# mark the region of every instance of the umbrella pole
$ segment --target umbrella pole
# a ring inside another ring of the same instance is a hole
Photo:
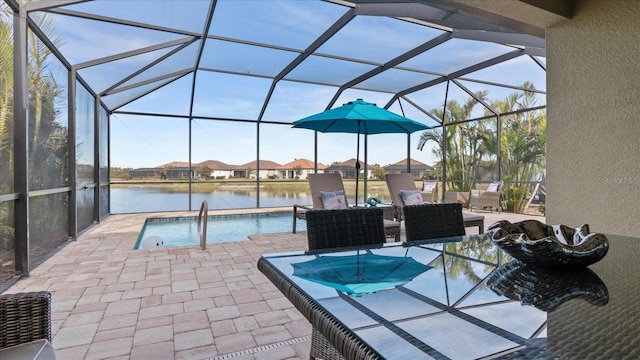
[[[407,173],[411,173],[411,157],[410,138],[411,134],[409,133],[407,133]]]
[[[358,199],[358,195],[359,175],[360,171],[359,154],[359,150],[360,134],[359,125],[360,121],[358,119],[358,123],[357,144],[357,154],[355,168],[356,166],[356,179],[355,200],[355,205],[357,208]]]
[[[368,136],[369,135],[365,134],[364,143],[365,148],[364,153],[364,162],[363,183],[363,193],[364,191],[363,198],[363,205],[366,206],[366,200],[368,196],[367,188],[368,170],[368,154],[367,156],[368,148]]]

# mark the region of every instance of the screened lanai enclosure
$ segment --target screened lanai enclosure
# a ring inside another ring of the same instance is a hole
[[[0,102],[0,285],[16,274],[26,274],[66,241],[113,213],[197,210],[204,199],[212,209],[271,207],[310,204],[306,175],[336,165],[352,164],[356,154],[356,134],[324,134],[291,127],[296,120],[359,98],[432,127],[412,134],[360,135],[366,170],[358,175],[370,181],[359,193],[389,199],[382,179],[387,165],[402,163],[423,167],[420,176],[438,179],[443,191],[469,191],[499,179],[505,182],[505,208],[517,212],[534,199],[544,178],[546,105],[544,30],[453,1],[234,0],[80,1],[76,0],[26,1],[5,0],[2,4]],[[344,179],[348,192],[353,192],[353,181]]]

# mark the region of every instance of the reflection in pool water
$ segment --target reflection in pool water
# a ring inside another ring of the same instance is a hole
[[[248,235],[270,233],[287,232],[291,231],[292,212],[270,212],[267,213],[224,215],[213,215],[208,217],[207,243],[213,243],[248,240]],[[159,237],[162,241],[161,247],[190,246],[199,245],[199,237],[197,229],[197,216],[189,217],[159,218],[151,218],[147,219],[139,235],[134,248],[139,250],[146,237]],[[300,231],[306,231],[306,223],[300,221],[298,225]]]

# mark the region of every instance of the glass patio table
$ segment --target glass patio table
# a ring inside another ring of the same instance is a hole
[[[329,250],[322,252],[293,252],[262,255],[257,266],[310,322],[314,330],[347,359],[480,359],[484,358],[517,359],[640,359],[640,309],[637,304],[640,300],[640,238],[608,235],[610,246],[608,254],[600,261],[585,268],[573,271],[554,271],[531,267],[512,259],[482,234],[408,243],[388,243],[380,246]],[[357,272],[359,276],[343,275],[349,283],[361,281],[365,284],[360,292],[350,283],[347,287],[332,273]],[[408,260],[419,265],[408,271],[395,272],[394,263],[399,267]],[[371,265],[370,261],[383,261],[385,265]]]

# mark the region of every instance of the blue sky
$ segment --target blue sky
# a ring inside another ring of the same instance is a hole
[[[220,38],[232,38],[272,46],[267,48],[208,38],[200,65],[218,72],[198,71],[196,75],[193,116],[257,120],[274,76],[316,38],[347,11],[346,7],[319,1],[252,1],[219,0],[209,34]],[[288,123],[324,110],[341,83],[348,81],[442,33],[441,30],[420,26],[396,19],[359,15],[317,51],[332,57],[311,56],[276,85],[262,120]],[[173,161],[187,161],[189,152],[189,120],[156,116],[148,117],[114,114],[111,119],[111,165],[117,167],[150,167]],[[182,39],[184,35],[138,28],[54,14],[57,34],[65,41],[60,50],[73,65],[168,41]],[[209,1],[123,1],[93,1],[74,5],[69,9],[189,31],[201,31]],[[255,160],[258,139],[255,124],[197,119],[192,123],[192,161],[218,160],[231,164],[242,164]],[[402,64],[406,68],[449,73],[512,50],[502,45],[457,39],[453,39]],[[260,150],[262,159],[285,163],[301,158],[313,159],[313,132],[284,125],[264,125],[260,129]],[[358,85],[380,91],[345,90],[333,106],[359,98],[384,106],[390,101],[393,92],[433,79],[437,76],[393,68]],[[190,73],[147,95],[118,109],[161,114],[188,115],[194,73]],[[98,93],[114,86],[121,79],[180,46],[175,46],[78,70]],[[525,81],[532,81],[538,89],[546,89],[545,72],[526,55],[471,74],[466,77],[518,86]],[[368,163],[386,165],[406,158],[407,136],[402,133],[368,136]],[[161,75],[186,70],[193,66],[199,43],[195,42],[120,86],[147,82]],[[318,134],[319,161],[326,164],[356,157],[356,135],[335,134]],[[446,84],[442,84],[407,96],[426,110],[443,108]],[[116,106],[168,80],[164,79],[103,97],[107,105]],[[400,107],[396,102],[388,109],[429,125],[436,123],[405,101]],[[491,99],[501,99],[515,90],[464,82],[472,91],[488,90]],[[412,158],[430,164],[436,161],[429,150],[415,151],[420,133],[411,135]],[[469,98],[464,92],[451,88],[447,99],[464,102]],[[365,63],[345,62],[344,58],[361,59]],[[482,116],[482,110],[479,106],[474,116]],[[364,157],[362,141],[360,157]]]

